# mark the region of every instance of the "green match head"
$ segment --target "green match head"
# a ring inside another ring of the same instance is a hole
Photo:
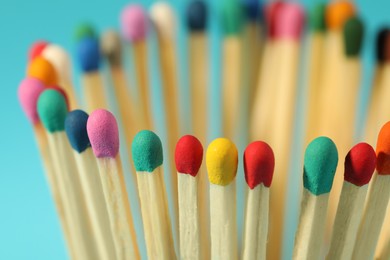
[[[344,37],[345,53],[347,57],[351,57],[358,56],[360,52],[362,45],[364,33],[364,26],[362,20],[358,17],[355,16],[350,18],[345,22],[343,30]]]
[[[325,32],[326,30],[325,16],[326,6],[324,3],[318,3],[310,10],[309,15],[309,26],[312,31],[317,32]]]
[[[242,28],[243,22],[243,11],[237,0],[225,0],[227,1],[223,1],[223,3],[221,7],[222,23],[222,27],[225,34],[226,35],[235,35],[240,33]]]
[[[313,194],[317,196],[325,193],[329,193],[332,187],[334,177],[338,161],[338,154],[337,149],[333,141],[326,137],[318,137],[311,142],[308,146],[305,152],[304,165],[304,169],[303,180],[305,189],[309,190]]]
[[[76,42],[78,42],[85,38],[96,38],[97,36],[97,34],[95,28],[89,23],[80,23],[76,29],[75,34],[75,38]]]
[[[63,94],[56,90],[52,89],[47,89],[40,95],[38,100],[37,107],[38,113],[41,121],[46,129],[51,133],[60,131],[64,131],[65,127],[65,119],[67,115],[68,111],[66,100]]]
[[[132,153],[134,165],[137,171],[152,172],[158,167],[162,165],[163,161],[163,153],[162,144],[160,139],[154,132],[147,130],[143,130],[138,133],[134,138],[132,144]]]

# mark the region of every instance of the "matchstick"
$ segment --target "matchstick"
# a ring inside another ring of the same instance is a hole
[[[175,153],[175,160],[178,178],[179,219],[180,241],[180,259],[205,259],[201,256],[205,256],[202,250],[204,244],[201,237],[200,206],[198,188],[198,175],[199,169],[202,163],[203,155],[203,147],[199,140],[195,136],[187,135],[180,138],[176,146]]]
[[[223,138],[217,138],[208,146],[206,154],[206,163],[210,185],[210,217],[211,251],[211,259],[222,259],[229,260],[238,259],[236,211],[236,184],[234,180],[237,172],[238,156],[236,147],[230,140]]]
[[[39,80],[47,86],[57,85],[58,81],[58,78],[57,73],[53,65],[48,60],[41,56],[39,56],[33,59],[30,63],[27,70],[27,76],[30,77],[34,78]]]
[[[132,145],[133,162],[136,169],[139,188],[139,193],[147,247],[148,255],[149,259],[162,259],[167,260],[172,259],[176,259],[172,235],[171,222],[167,206],[167,198],[162,173],[163,154],[161,141],[156,134],[148,130],[143,130],[137,134],[133,140]]]
[[[376,150],[377,160],[376,172],[373,177],[366,200],[363,216],[360,225],[353,252],[352,259],[362,260],[365,259],[373,259],[376,247],[386,212],[386,210],[390,196],[390,167],[389,169],[390,161],[390,122],[387,122],[381,129],[378,137]]]
[[[64,123],[68,110],[64,96],[58,91],[51,89],[46,89],[39,97],[37,105],[38,114],[46,130],[49,145],[55,170],[58,174],[58,182],[62,194],[64,194],[63,199],[65,209],[66,219],[69,219],[69,225],[71,236],[74,240],[75,251],[79,259],[97,259],[97,255],[96,246],[94,237],[89,220],[89,215],[86,206],[85,197],[81,185],[74,159],[66,136]]]
[[[272,181],[275,162],[273,151],[269,145],[259,140],[248,145],[244,153],[244,162],[245,178],[248,185],[247,198],[244,229],[242,259],[247,260],[256,259],[261,260],[261,259],[265,260],[267,253],[266,248],[267,244],[268,232],[269,206],[269,189]]]
[[[368,184],[372,176],[376,166],[376,154],[372,147],[366,143],[359,143],[350,150],[345,159],[344,168],[344,180],[337,211],[332,234],[330,248],[328,252],[327,259],[351,259],[355,240],[364,207],[364,202],[366,197]]]
[[[303,183],[304,188],[303,190],[298,228],[296,234],[294,248],[293,259],[319,259],[324,237],[327,210],[330,190],[331,190],[338,161],[338,154],[337,149],[332,140],[326,137],[318,137],[309,144],[305,152],[304,164]]]
[[[111,259],[117,259],[110,226],[108,213],[105,201],[101,182],[96,161],[92,151],[86,128],[88,118],[88,114],[81,110],[74,110],[69,112],[65,120],[65,128],[67,136],[72,147],[74,156],[79,174],[82,187],[87,201],[86,205],[89,212],[90,219],[95,236],[97,249],[100,259],[110,260]]]
[[[93,112],[89,117],[87,123],[87,129],[88,135],[94,154],[97,159],[98,167],[106,204],[117,257],[119,259],[140,259],[139,249],[138,248],[130,206],[126,189],[119,151],[119,137],[118,126],[115,118],[108,110],[98,109]]]

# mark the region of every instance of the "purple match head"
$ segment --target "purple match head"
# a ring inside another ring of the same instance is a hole
[[[119,135],[117,122],[113,114],[106,110],[102,109],[98,109],[93,112],[89,117],[87,123],[87,131],[90,142],[94,153],[97,158],[115,158],[119,151]]]
[[[121,22],[122,34],[125,39],[131,42],[136,42],[145,39],[147,31],[148,21],[147,17],[142,6],[133,4],[134,5],[129,5],[124,8],[121,15]]]
[[[37,102],[40,95],[45,89],[44,84],[40,80],[30,77],[25,79],[20,83],[18,91],[18,97],[23,110],[30,121],[33,124],[40,122],[39,116],[37,110]]]

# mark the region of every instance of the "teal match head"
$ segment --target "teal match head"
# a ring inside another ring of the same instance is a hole
[[[58,91],[54,89],[47,89],[39,96],[37,106],[38,114],[42,123],[47,130],[51,133],[57,132],[65,130],[65,119],[67,115],[68,111],[66,100],[63,94]]]
[[[326,30],[326,24],[325,20],[326,6],[324,3],[318,3],[310,10],[309,15],[309,26],[311,30],[311,31],[318,32],[325,32]]]
[[[362,48],[363,39],[364,33],[364,25],[362,21],[359,17],[355,16],[353,16],[348,19],[345,23],[343,29],[344,43],[345,49],[345,53],[347,57],[354,57],[358,56]]]
[[[80,24],[76,27],[75,34],[75,41],[78,42],[84,39],[85,38],[97,38],[97,33],[93,25],[89,23],[85,22]]]
[[[132,154],[134,165],[137,171],[149,172],[153,172],[156,168],[162,165],[163,161],[163,153],[162,144],[160,139],[154,132],[147,130],[143,130],[139,132],[134,138],[132,144]]]
[[[326,137],[318,137],[311,142],[306,149],[305,153],[304,162],[304,172],[303,177],[304,187],[313,194],[317,196],[322,194],[329,193],[332,187],[334,177],[336,169],[338,162],[338,152],[335,144],[330,138]]]
[[[236,35],[240,33],[242,29],[243,23],[243,10],[238,0],[226,0],[228,1],[223,1],[223,3],[221,7],[222,23],[222,27],[225,34],[226,35]]]

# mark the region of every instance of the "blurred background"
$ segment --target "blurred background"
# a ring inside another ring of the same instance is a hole
[[[138,1],[113,0],[109,1],[93,0],[78,1],[74,0],[36,0],[32,1],[22,0],[5,1],[0,0],[0,30],[1,34],[0,47],[0,101],[2,122],[0,128],[0,143],[1,147],[0,162],[0,259],[67,259],[67,255],[54,205],[47,185],[31,127],[19,105],[16,93],[20,81],[24,78],[27,62],[27,51],[34,41],[41,39],[60,44],[73,56],[75,48],[74,31],[79,22],[89,21],[101,32],[109,28],[119,28],[119,16],[123,7],[130,3],[138,3],[147,8],[154,2],[150,0]],[[360,0],[355,2],[359,13],[366,25],[366,30],[363,55],[364,68],[363,82],[360,93],[358,131],[361,131],[364,124],[364,111],[366,106],[373,71],[375,34],[380,26],[390,24],[389,10],[390,2],[383,0],[372,1]],[[219,93],[220,83],[220,52],[221,36],[218,12],[218,1],[204,0],[210,4],[209,48],[211,69],[210,88],[210,102],[211,106],[209,140],[220,136],[220,97]],[[178,23],[177,27],[178,57],[180,64],[186,64],[186,28],[183,23],[185,10],[189,0],[169,0],[177,13]],[[157,125],[157,132],[164,136],[162,106],[159,100],[159,77],[152,76],[152,92],[155,100],[153,110]],[[188,89],[186,65],[179,67],[181,117],[184,121],[188,111]],[[297,190],[291,190],[289,198],[291,200],[290,207],[297,207],[300,194]],[[286,231],[293,240],[297,216],[292,216]],[[73,67],[75,86],[79,92],[79,68],[75,63]],[[283,248],[284,258],[288,259],[293,245],[292,241]],[[301,181],[301,163],[292,166],[299,173],[297,182]],[[301,2],[307,9],[317,2],[306,0]],[[151,55],[151,69],[156,71],[157,60]],[[149,45],[153,49],[153,41]]]

